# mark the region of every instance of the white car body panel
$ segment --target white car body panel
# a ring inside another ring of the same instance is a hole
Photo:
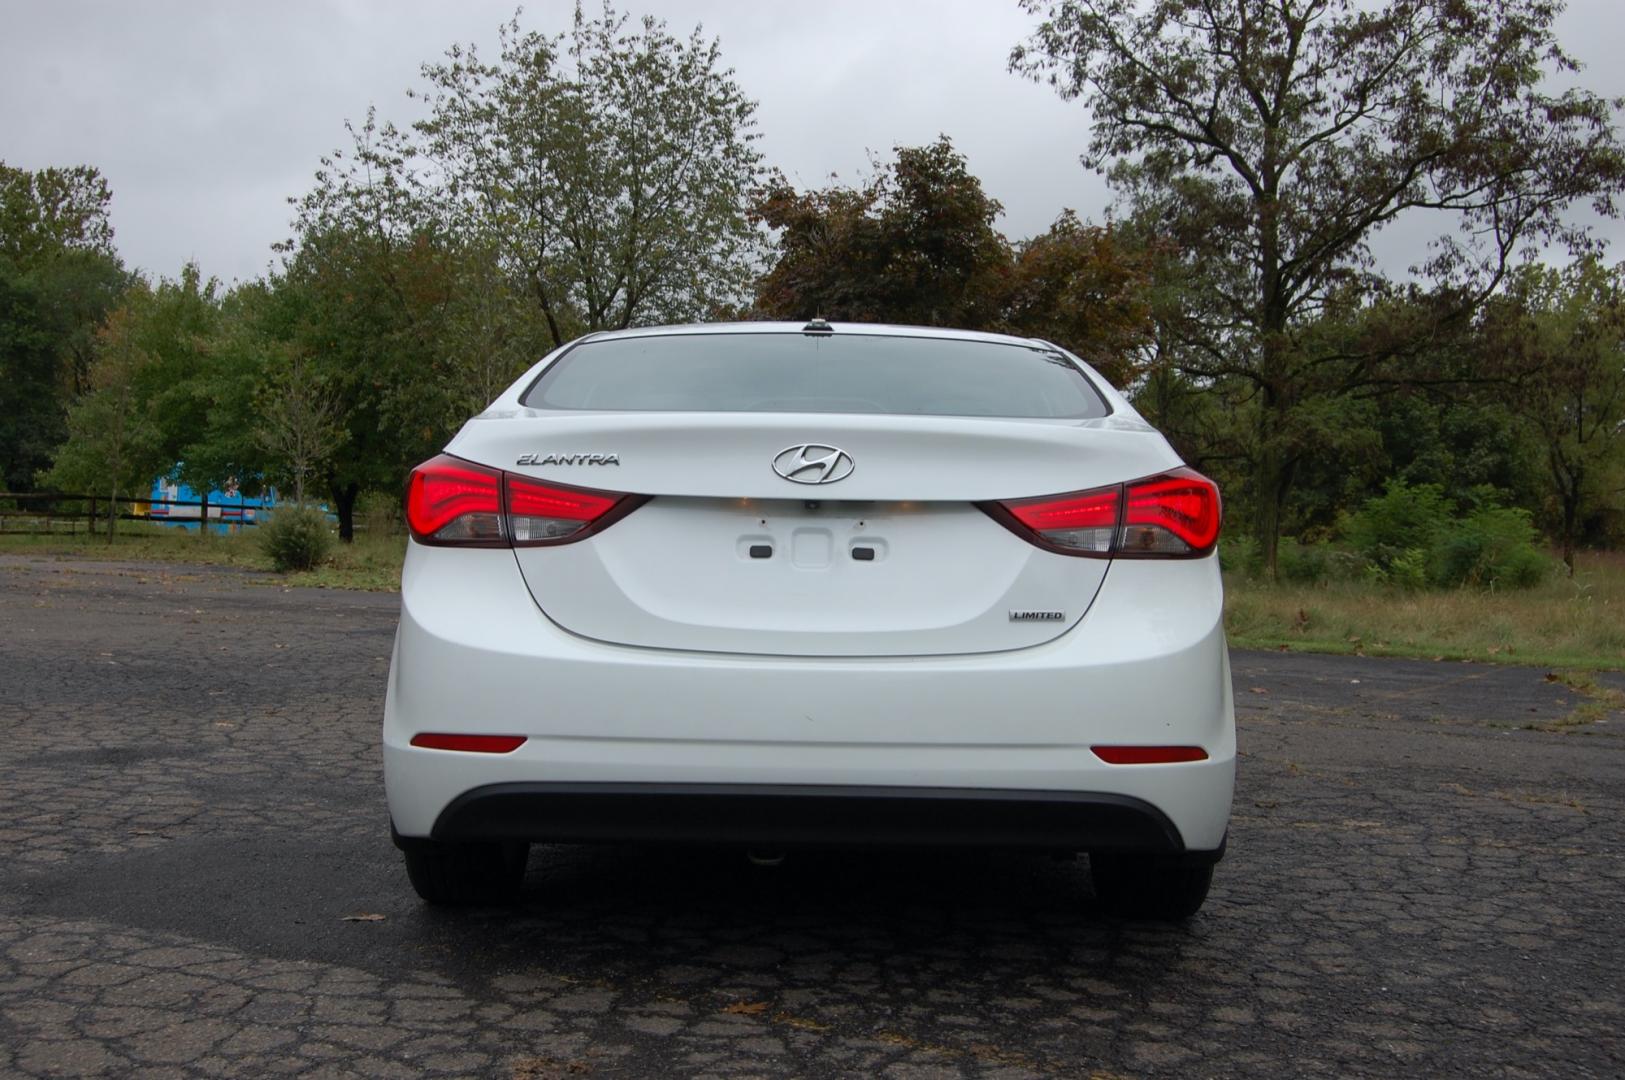
[[[1211,853],[1223,847],[1235,773],[1235,734],[1217,555],[1180,559],[1085,558],[1042,549],[1005,528],[973,504],[1090,489],[1167,472],[1182,464],[1165,439],[1080,361],[1113,414],[1096,420],[1045,420],[823,413],[571,412],[526,408],[520,399],[558,352],[538,363],[446,446],[455,457],[548,482],[654,497],[590,538],[557,546],[471,549],[409,543],[384,719],[384,761],[390,820],[401,838],[430,838],[446,809],[471,791],[507,784],[783,785],[1081,793],[1143,801],[1172,822],[1186,851]],[[836,445],[854,458],[852,475],[825,488],[792,485],[769,468],[775,454],[796,443]],[[510,754],[467,753],[410,746],[420,732],[518,735],[528,740]],[[1110,766],[1090,749],[1102,745],[1201,746],[1205,761]],[[799,324],[633,330],[628,335],[800,332]],[[834,332],[1005,341],[994,335],[835,325]],[[615,456],[619,464],[519,465],[548,454]],[[1022,622],[1009,617],[1017,608],[1064,611],[1058,621]],[[772,546],[775,558],[758,562],[747,555],[753,542]],[[861,543],[880,553],[862,564],[848,556]]]
[[[1008,654],[880,660],[718,656],[605,645],[561,631],[529,601],[510,552],[423,547],[413,543],[403,575],[403,608],[386,700],[384,758],[391,819],[404,836],[428,836],[438,814],[459,794],[482,784],[518,781],[849,784],[1118,792],[1144,799],[1166,812],[1192,849],[1214,849],[1224,838],[1234,774],[1234,727],[1216,560],[1114,562],[1090,616],[1054,642]],[[1110,767],[1093,756],[1091,744],[1196,744],[1208,750],[1207,762]],[[408,740],[417,731],[522,734],[530,740],[512,755],[478,755],[412,748]]]

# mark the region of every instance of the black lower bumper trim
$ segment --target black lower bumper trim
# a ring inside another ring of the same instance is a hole
[[[1187,852],[1177,828],[1163,812],[1144,800],[1116,794],[1043,791],[854,786],[588,784],[528,782],[486,785],[464,793],[447,806],[433,825],[432,839],[444,841],[512,839],[540,842],[726,843],[762,847],[807,846],[973,846],[1160,853],[1213,862],[1223,852]]]

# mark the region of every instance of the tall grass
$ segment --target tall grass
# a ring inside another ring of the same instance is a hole
[[[1586,668],[1625,668],[1625,553],[1582,553],[1575,578],[1555,574],[1533,588],[1501,591],[1466,588],[1440,591],[1408,591],[1363,581],[1330,581],[1313,584],[1275,584],[1237,573],[1226,574],[1226,620],[1232,644],[1242,647],[1273,648],[1284,646],[1317,651],[1504,661]]]
[[[104,535],[22,534],[0,535],[0,553],[82,558],[185,563],[240,567],[253,570],[272,570],[270,560],[260,548],[253,526],[229,535],[204,534],[156,524],[123,521],[111,545]],[[312,570],[279,575],[277,581],[287,584],[372,590],[397,589],[406,538],[386,531],[359,533],[353,544],[336,544],[324,562]]]

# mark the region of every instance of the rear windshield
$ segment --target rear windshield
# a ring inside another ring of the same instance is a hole
[[[832,335],[745,333],[652,336],[583,342],[550,366],[521,399],[529,407],[560,410],[869,413],[1038,418],[1094,418],[1109,413],[1104,401],[1077,366],[1056,352],[1021,345],[962,340],[836,333]]]

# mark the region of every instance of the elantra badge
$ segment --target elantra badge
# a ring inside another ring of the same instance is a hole
[[[828,484],[844,479],[854,471],[855,465],[852,456],[839,448],[823,444],[799,444],[780,451],[772,461],[772,468],[777,475],[792,482],[804,484]]]
[[[515,463],[521,466],[532,465],[536,466],[547,465],[620,465],[617,453],[552,453],[542,454],[530,453],[521,455]]]

